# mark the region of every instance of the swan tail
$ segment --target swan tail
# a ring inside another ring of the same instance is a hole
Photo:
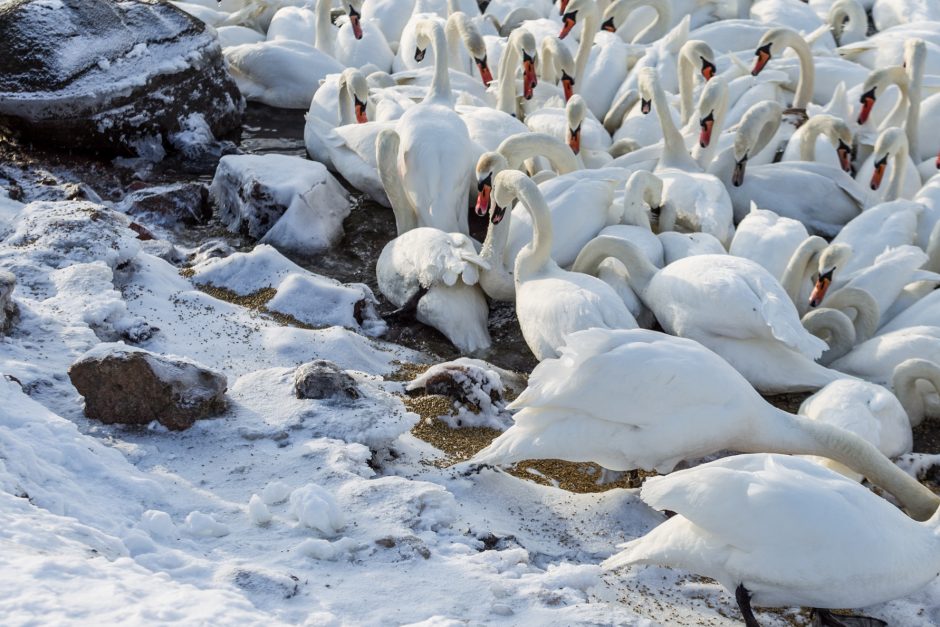
[[[497,438],[467,462],[470,464],[509,465],[528,459],[539,459],[558,458],[564,455],[553,443],[554,438],[541,438],[537,436],[553,425],[568,420],[573,413],[564,409],[538,408],[529,408],[515,415],[516,424]]]

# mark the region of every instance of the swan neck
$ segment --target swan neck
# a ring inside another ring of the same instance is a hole
[[[908,108],[905,129],[908,140],[908,152],[916,161],[918,157],[918,129],[922,98],[922,88],[924,68],[923,58],[916,54],[909,60],[908,73],[909,82],[908,95]]]
[[[529,213],[532,219],[533,227],[533,240],[519,252],[516,258],[514,277],[517,284],[544,270],[549,263],[554,263],[551,258],[551,251],[553,240],[553,231],[549,208],[534,182],[527,177],[521,176],[514,183],[516,187],[515,192],[520,203]]]
[[[923,521],[932,517],[940,505],[940,498],[889,460],[873,445],[857,435],[829,424],[789,414],[769,406],[767,414],[762,415],[758,423],[752,425],[732,447],[742,452],[780,453],[823,456],[838,462],[867,477],[869,481],[894,495],[916,520]]]
[[[400,143],[399,135],[394,130],[386,130],[378,138],[376,156],[379,176],[387,195],[395,217],[397,233],[399,236],[417,227],[417,212],[405,188],[398,166],[398,155]]]
[[[350,96],[350,91],[351,87],[345,76],[341,76],[338,86],[338,104],[340,125],[347,125],[355,123],[351,111],[353,107],[352,100]]]
[[[462,70],[463,61],[461,57],[461,52],[460,48],[462,44],[461,29],[462,26],[460,18],[457,14],[451,14],[445,23],[445,38],[447,45],[449,66],[457,70]]]
[[[833,361],[847,354],[854,346],[856,342],[856,334],[851,320],[843,312],[830,308],[820,308],[808,312],[801,320],[803,327],[809,332],[827,343],[828,348],[818,361],[823,365],[827,366]]]
[[[542,133],[528,133],[512,136],[503,141],[497,149],[506,159],[509,169],[520,170],[526,160],[539,156],[545,157],[559,174],[566,174],[580,169],[575,155],[567,145],[553,137]]]
[[[429,103],[435,102],[452,106],[451,99],[452,95],[449,77],[449,68],[445,52],[447,44],[443,28],[438,25],[431,30],[431,43],[434,54],[434,73],[431,86],[424,102]]]
[[[322,52],[331,56],[334,54],[334,38],[333,27],[331,17],[331,3],[327,0],[317,0],[316,9],[316,42],[315,47]]]
[[[689,122],[693,112],[693,101],[694,77],[695,67],[684,49],[678,59],[677,70],[679,84],[680,108],[680,119],[683,126]]]
[[[686,149],[683,137],[675,125],[670,114],[670,108],[664,90],[658,81],[653,81],[653,94],[654,106],[662,128],[664,139],[664,148],[660,163],[664,167],[675,167],[693,171],[697,169],[697,165],[691,158]]]
[[[572,271],[585,273],[597,276],[598,267],[605,259],[612,257],[623,263],[627,270],[629,286],[642,297],[658,270],[646,257],[638,247],[631,242],[615,237],[600,235],[586,244],[579,254],[572,267]]]
[[[899,135],[898,140],[893,143],[891,154],[894,166],[889,184],[885,196],[886,201],[896,200],[901,197],[902,185],[905,177],[908,164],[909,150],[906,136]]]
[[[596,8],[585,9],[581,34],[581,38],[575,60],[576,75],[575,76],[575,93],[581,94],[584,86],[585,72],[586,68],[594,41],[599,27],[599,20]]]
[[[498,82],[497,109],[510,115],[516,116],[516,85],[515,78],[517,69],[522,61],[522,55],[517,37],[510,37],[509,42],[500,60],[498,71]]]
[[[929,383],[935,392],[940,393],[940,368],[931,362],[923,359],[909,359],[896,366],[892,380],[894,391],[910,419],[912,427],[917,427],[926,417],[926,404],[924,396],[918,389],[918,382],[923,381]]]
[[[844,287],[826,298],[826,307],[841,311],[847,315],[852,322],[855,332],[855,343],[861,343],[871,338],[875,333],[880,323],[880,309],[874,297],[863,289],[851,287]],[[845,312],[849,311],[851,315]]]
[[[811,236],[804,240],[793,253],[781,277],[781,283],[799,311],[801,305],[799,301],[804,282],[813,271],[819,256],[827,245],[825,240],[817,236]]]
[[[812,99],[814,87],[815,71],[813,56],[810,47],[804,39],[797,34],[788,32],[782,43],[787,47],[792,48],[798,56],[800,65],[800,74],[795,99],[792,106],[797,109],[805,109]]]
[[[809,120],[805,125],[800,145],[800,159],[803,161],[812,162],[816,160],[816,143],[819,136],[824,130],[821,118],[815,117]]]

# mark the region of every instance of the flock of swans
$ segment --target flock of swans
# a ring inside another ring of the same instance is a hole
[[[380,290],[397,308],[440,331],[463,353],[487,351],[489,302],[513,301],[524,339],[539,361],[523,394],[514,402],[515,424],[470,462],[496,465],[536,458],[599,462],[607,471],[672,470],[679,464],[725,450],[744,452],[646,481],[640,496],[653,507],[677,514],[603,563],[608,568],[653,562],[713,577],[734,594],[748,626],[757,624],[750,605],[815,607],[821,625],[875,625],[881,620],[832,615],[827,609],[865,606],[909,594],[940,574],[940,499],[888,459],[911,451],[911,427],[940,413],[940,141],[940,3],[930,0],[445,0],[346,0],[338,12],[328,0],[195,0],[175,3],[216,28],[232,73],[248,100],[306,111],[305,143],[309,154],[394,213],[397,230],[379,256],[376,271]],[[796,416],[771,406],[760,394],[815,390]],[[858,483],[863,477],[895,497],[906,513]],[[472,226],[486,217],[485,237]]]

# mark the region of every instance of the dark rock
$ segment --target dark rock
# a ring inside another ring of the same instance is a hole
[[[205,224],[212,217],[212,209],[208,201],[209,195],[207,186],[199,183],[180,183],[172,185],[139,189],[131,192],[121,202],[118,208],[130,215],[148,214],[169,225],[178,222],[188,225]]]
[[[143,226],[135,222],[131,222],[129,225],[130,230],[134,231],[137,235],[137,239],[144,241],[149,241],[157,239],[150,230]]]
[[[294,379],[294,386],[296,397],[300,399],[327,399],[354,400],[360,396],[354,379],[335,364],[326,360],[317,360],[299,366],[295,372]]]
[[[216,415],[225,409],[226,377],[190,361],[160,355],[121,344],[102,344],[88,352],[69,368],[71,382],[85,399],[85,416],[110,424],[115,423],[146,425],[155,420],[170,429],[181,430],[190,427],[196,420]]]
[[[0,333],[4,333],[10,330],[13,324],[17,311],[17,306],[13,300],[12,295],[16,283],[15,276],[11,273],[0,269]]]
[[[161,0],[112,1],[108,0],[9,0],[0,4],[0,128],[28,141],[106,155],[162,157],[163,147],[181,143],[180,134],[203,123],[216,138],[230,135],[240,128],[245,103],[226,68],[217,39],[207,31],[203,23]]]

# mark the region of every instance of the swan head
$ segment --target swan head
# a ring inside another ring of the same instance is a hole
[[[544,79],[547,72],[553,71],[552,80],[560,74],[560,79],[566,103],[574,93],[576,68],[573,56],[568,48],[557,37],[547,36],[542,40],[541,53],[542,75]]]
[[[717,67],[715,61],[715,55],[712,49],[706,42],[699,40],[690,40],[685,43],[680,50],[679,54],[695,64],[699,64],[699,71],[702,77],[708,82],[717,75]]]
[[[597,8],[593,0],[572,0],[568,3],[563,0],[561,12],[562,16],[562,27],[558,37],[563,40],[575,27],[579,21],[583,21],[587,15],[597,16]]]
[[[427,49],[438,34],[437,31],[440,31],[440,35],[443,40],[443,27],[438,21],[429,19],[423,19],[417,25],[415,29],[416,43],[416,49],[414,55],[414,60],[419,63],[423,61],[425,57]]]
[[[361,13],[363,0],[347,0],[347,13],[354,35],[357,40],[362,40],[363,34],[361,23]]]
[[[566,105],[566,118],[567,122],[566,135],[567,143],[576,156],[580,151],[582,124],[587,114],[587,106],[583,98],[579,95],[573,95]]]
[[[863,83],[859,100],[861,106],[857,120],[859,125],[865,124],[869,118],[879,94],[884,92],[892,85],[896,85],[903,93],[907,93],[909,86],[909,77],[902,66],[889,66],[872,71]]]
[[[369,101],[369,87],[368,82],[364,75],[357,68],[347,68],[341,75],[339,89],[346,89],[352,99],[357,123],[363,123],[368,122],[367,108]]]
[[[815,308],[821,304],[833,280],[834,272],[841,266],[845,264],[852,255],[853,249],[848,245],[840,243],[835,243],[829,245],[820,255],[818,262],[818,275],[813,289],[810,295],[809,306]]]
[[[727,105],[728,92],[727,85],[721,77],[707,83],[701,95],[697,109],[699,114],[700,134],[699,143],[701,148],[707,148],[711,142],[712,132],[718,117],[723,115]]]
[[[841,118],[827,114],[818,114],[811,117],[805,124],[807,134],[811,132],[825,134],[837,152],[842,169],[847,172],[851,172],[852,147],[854,140],[852,132],[848,126]]]
[[[830,8],[827,18],[827,22],[837,44],[841,45],[841,41],[846,29],[846,24],[854,30],[858,30],[863,34],[867,30],[868,24],[864,8],[855,0],[837,0]]]
[[[663,181],[653,173],[641,170],[633,173],[625,184],[623,201],[624,207],[622,222],[626,224],[634,224],[640,226],[649,226],[651,213],[662,206]]]
[[[476,166],[476,170],[478,193],[475,208],[476,214],[481,217],[486,215],[490,210],[492,199],[493,182],[496,176],[504,170],[508,169],[508,163],[506,159],[501,153],[493,151],[485,153],[480,157]],[[497,214],[497,206],[490,217],[494,223],[498,223],[503,217],[504,209]]]
[[[885,173],[889,156],[903,157],[908,148],[908,141],[905,132],[901,129],[894,126],[883,131],[876,140],[873,153],[874,169],[870,183],[870,189],[875,190],[879,189]]]
[[[491,0],[477,0],[477,5],[481,14],[481,15],[485,13],[487,9],[491,2]]]
[[[479,31],[475,27],[467,31],[465,43],[479,71],[484,86],[488,87],[494,79],[488,63],[488,56],[485,41]]]
[[[751,72],[753,76],[758,76],[771,59],[775,50],[781,55],[786,46],[798,39],[803,39],[800,35],[791,29],[782,27],[777,27],[769,30],[762,36],[755,51],[755,64]]]
[[[517,28],[510,36],[507,45],[518,51],[522,58],[523,78],[523,95],[526,100],[532,99],[534,89],[537,85],[536,61],[537,55],[537,44],[534,35],[529,31],[524,28]],[[514,73],[514,68],[510,71]]]
[[[654,68],[646,67],[641,69],[638,81],[638,85],[641,102],[641,112],[645,115],[651,111],[652,103],[656,93],[659,89],[659,79]]]
[[[733,142],[733,156],[735,163],[734,171],[732,177],[732,184],[737,187],[743,184],[747,161],[750,154],[758,152],[764,148],[779,126],[784,107],[774,100],[767,100],[751,107],[742,118]]]
[[[517,170],[506,169],[500,172],[493,177],[493,194],[492,198],[494,205],[493,211],[491,216],[491,220],[495,225],[501,220],[507,208],[514,202],[518,195],[518,191],[524,180],[529,180],[528,176]]]

